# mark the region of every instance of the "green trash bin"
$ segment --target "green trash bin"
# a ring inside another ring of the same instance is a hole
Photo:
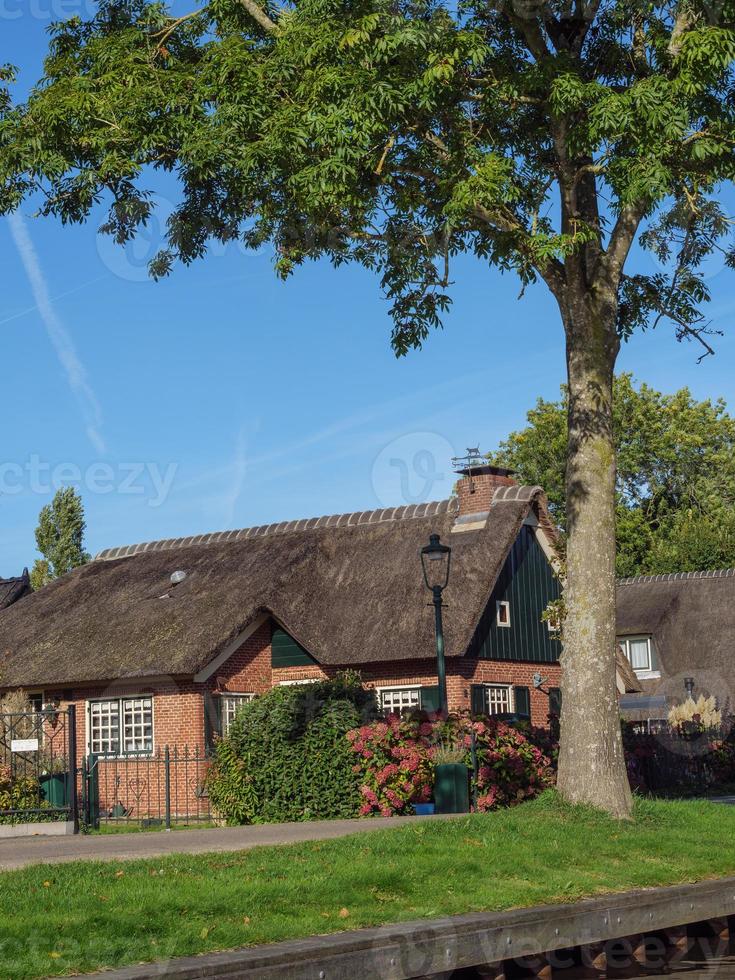
[[[435,774],[434,793],[435,809],[436,813],[468,813],[470,808],[469,783],[469,768],[463,763],[444,763],[436,766]]]
[[[55,808],[66,808],[68,805],[68,773],[51,773],[40,777],[39,782],[41,790],[42,798]]]

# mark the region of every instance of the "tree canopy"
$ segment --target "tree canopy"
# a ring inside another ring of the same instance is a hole
[[[39,212],[82,221],[101,199],[112,203],[104,228],[123,242],[151,215],[152,170],[175,172],[181,190],[179,205],[169,220],[167,244],[151,263],[154,276],[204,255],[211,240],[276,244],[276,270],[284,277],[305,260],[326,254],[336,265],[353,260],[379,272],[394,321],[393,344],[399,354],[420,343],[450,303],[451,259],[465,251],[531,282],[541,276],[561,303],[573,262],[591,287],[597,275],[612,282],[619,336],[671,316],[679,335],[707,339],[700,306],[709,293],[697,266],[729,227],[715,191],[733,172],[733,4],[636,0],[462,3],[455,9],[437,0],[303,0],[281,6],[249,0],[216,0],[175,19],[159,0],[103,0],[95,16],[54,24],[44,78],[23,105],[14,107],[0,94],[0,210],[13,208],[30,192],[40,189]],[[665,205],[640,242],[673,265],[670,272],[622,274],[623,262],[641,220]]]
[[[83,537],[86,526],[81,496],[71,487],[58,489],[51,503],[44,506],[39,515],[39,522],[35,532],[37,548],[44,558],[36,560],[31,572],[31,583],[34,590],[42,586],[90,560],[90,556],[84,549]]]
[[[686,387],[668,396],[644,384],[636,385],[631,374],[620,374],[615,380],[613,396],[614,427],[617,465],[616,521],[617,533],[617,573],[622,576],[735,567],[735,419],[728,413],[724,400],[696,401]],[[527,415],[528,427],[510,434],[491,457],[494,462],[514,468],[523,482],[542,485],[548,493],[550,510],[561,529],[566,523],[565,479],[568,400],[564,386],[559,401],[539,400]]]

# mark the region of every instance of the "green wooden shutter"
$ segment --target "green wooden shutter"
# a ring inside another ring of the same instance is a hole
[[[439,711],[440,706],[439,689],[438,685],[434,686],[424,686],[420,688],[420,706],[422,710],[429,712]]]
[[[561,689],[557,687],[551,687],[549,690],[549,712],[559,717],[561,713],[562,699]]]
[[[204,694],[204,732],[205,752],[209,753],[214,749],[215,741],[215,737],[221,735],[221,699],[213,696],[211,692],[207,691]]]
[[[471,685],[471,713],[474,715],[483,715],[487,713],[487,710],[485,696],[485,689],[483,685]]]
[[[525,719],[530,719],[531,715],[530,708],[530,691],[528,687],[524,686],[516,686],[514,689],[514,703],[515,709],[514,713],[520,718]]]

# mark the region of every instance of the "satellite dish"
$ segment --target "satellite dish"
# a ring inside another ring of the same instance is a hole
[[[172,573],[170,577],[170,581],[173,586],[177,585],[184,581],[187,576],[187,572],[182,570],[177,570]]]

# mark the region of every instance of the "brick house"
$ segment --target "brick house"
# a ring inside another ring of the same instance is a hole
[[[167,745],[205,752],[216,732],[225,731],[240,703],[277,685],[308,682],[348,668],[359,670],[386,710],[438,706],[432,611],[420,570],[419,550],[434,532],[452,547],[451,577],[444,598],[449,709],[512,713],[544,725],[560,687],[560,642],[540,617],[549,602],[559,594],[552,553],[553,532],[541,488],[518,486],[507,471],[484,465],[461,473],[455,498],[438,502],[312,519],[110,549],[87,564],[0,612],[0,690],[23,688],[39,703],[76,704],[79,753],[152,753]]]

